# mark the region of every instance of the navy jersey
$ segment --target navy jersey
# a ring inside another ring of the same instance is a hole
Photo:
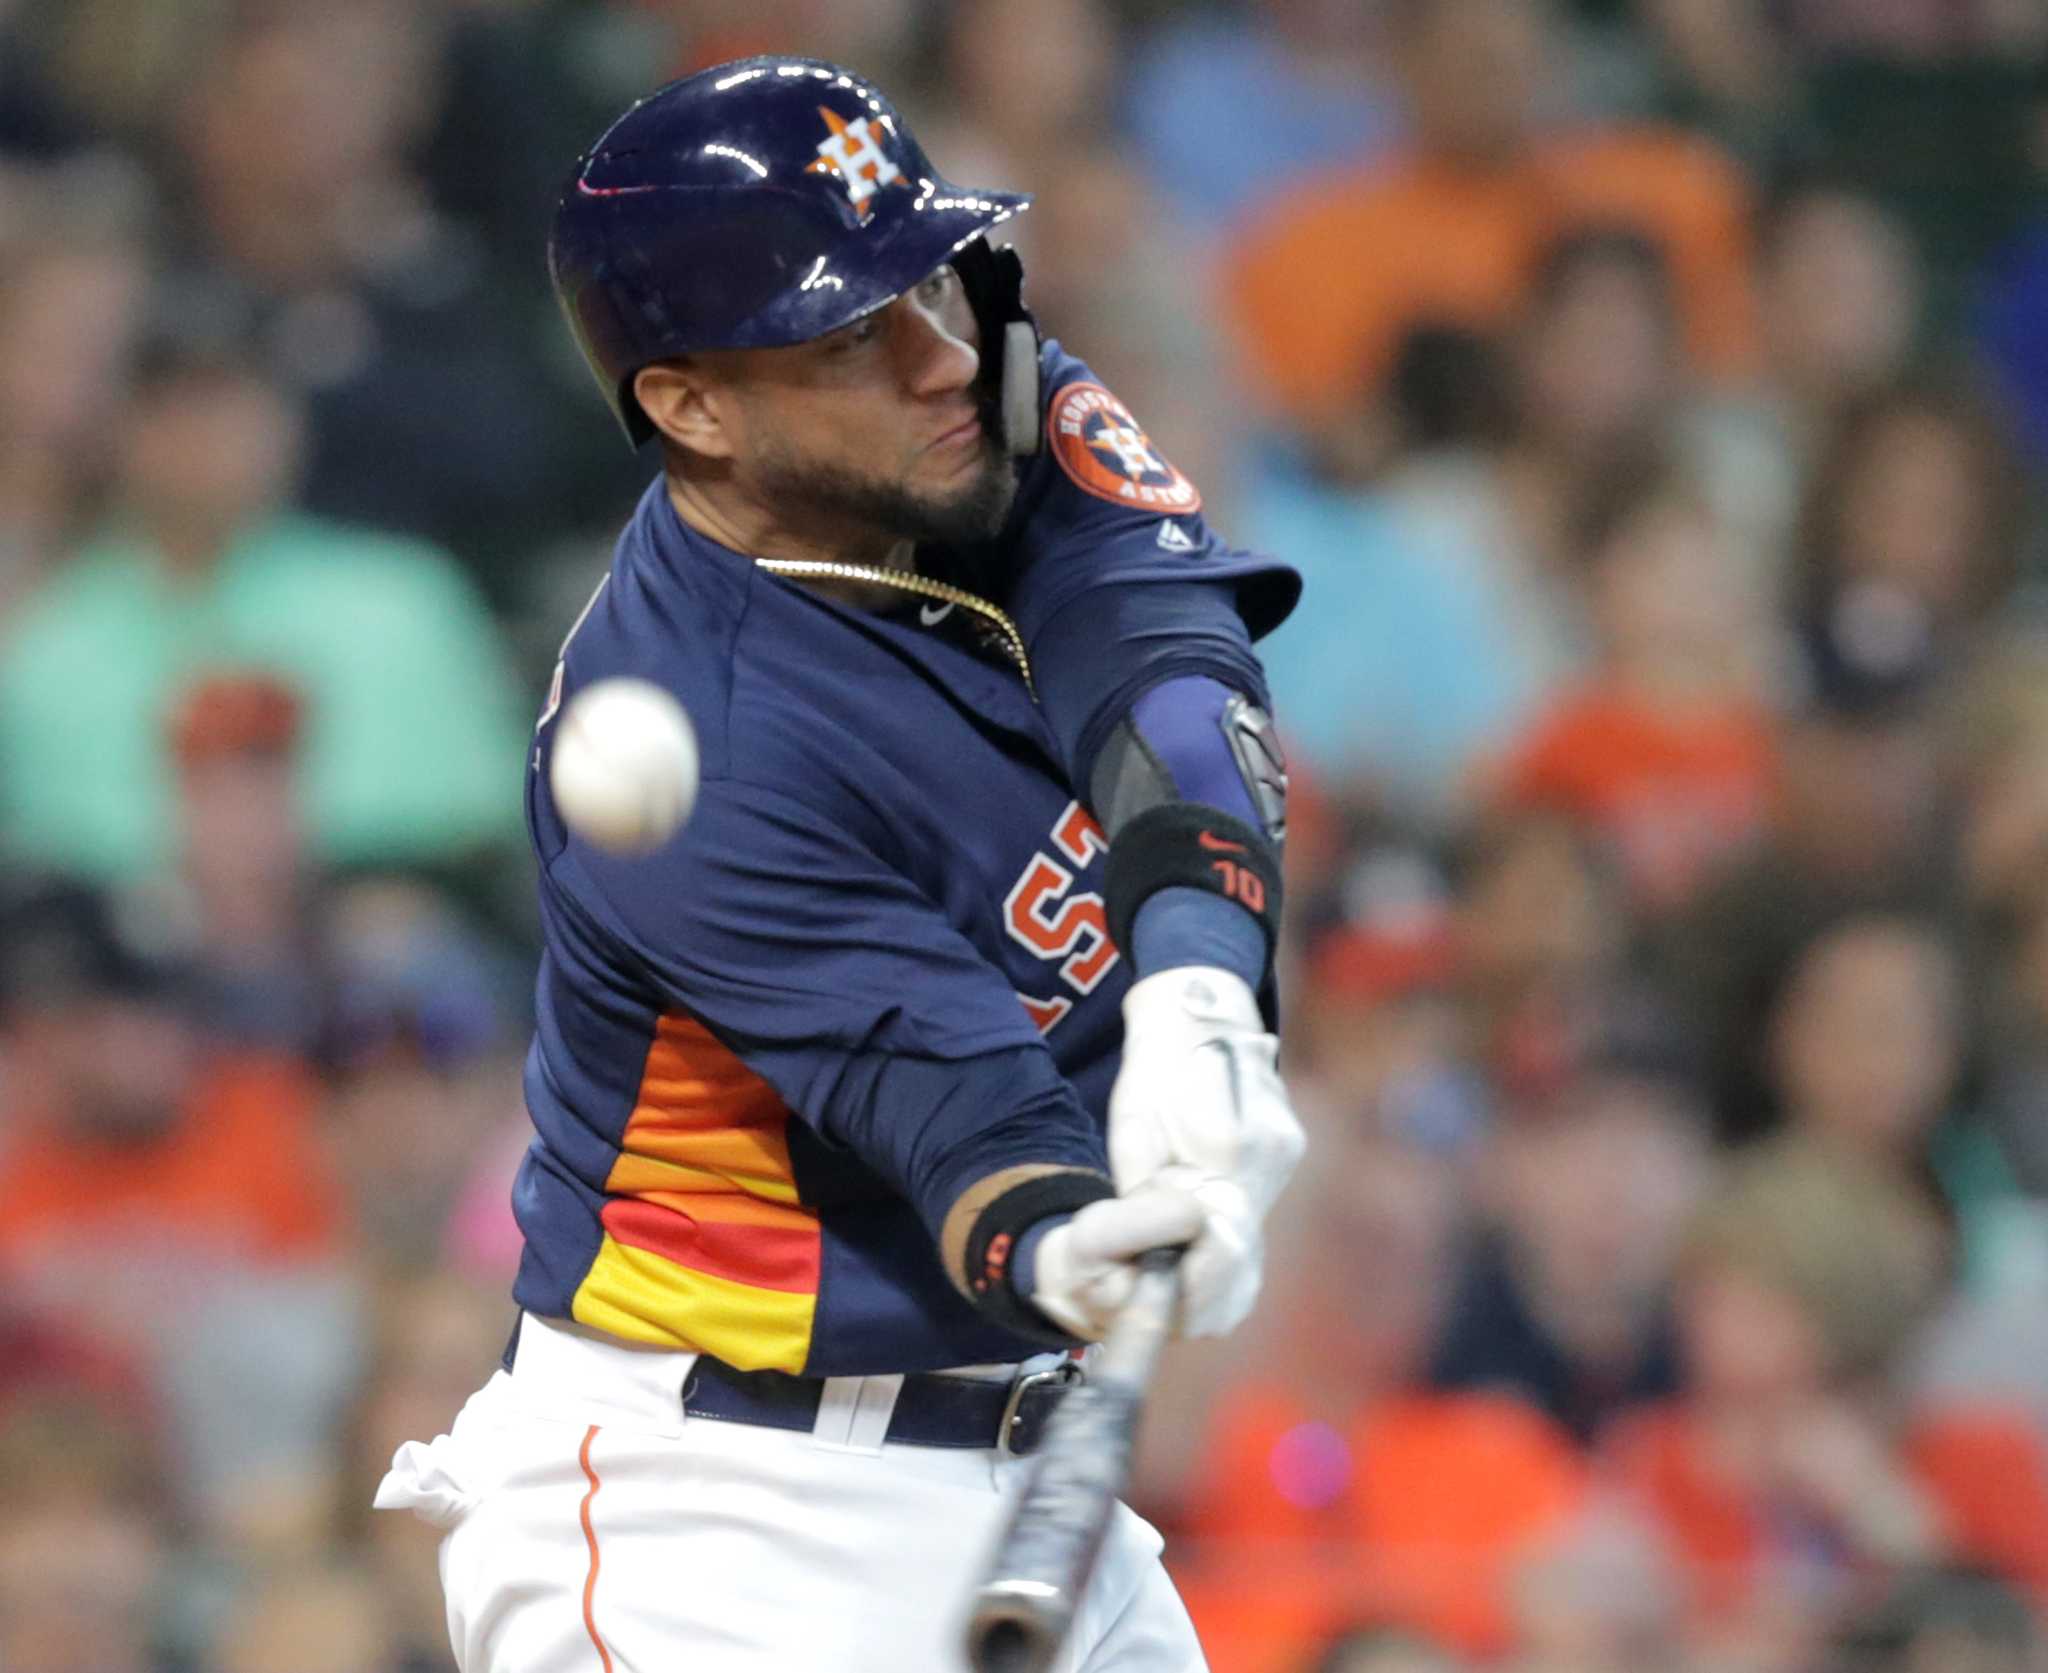
[[[641,1342],[706,1353],[737,1367],[843,1376],[1012,1359],[1036,1349],[973,1309],[944,1275],[933,1233],[954,1188],[1018,1159],[1104,1169],[1103,1119],[1119,1050],[1126,970],[1104,927],[1102,832],[1084,808],[1041,709],[1017,671],[976,643],[961,610],[911,599],[899,614],[863,613],[775,575],[684,525],[656,481],[621,538],[611,567],[565,645],[528,768],[527,803],[545,933],[525,1091],[538,1133],[514,1190],[526,1246],[515,1292],[521,1306]],[[1231,583],[1254,634],[1284,617],[1299,586],[1291,570],[1220,544],[1200,520],[1198,498],[1081,363],[1046,345],[1048,447],[1026,467],[1009,535],[1006,606],[1026,641],[1095,589],[1194,577]],[[548,794],[549,721],[564,699],[592,681],[623,674],[672,691],[695,721],[702,783],[690,824],[651,857],[616,858],[569,834]],[[987,1128],[1022,1108],[1031,1110],[1029,1157],[977,1154]]]

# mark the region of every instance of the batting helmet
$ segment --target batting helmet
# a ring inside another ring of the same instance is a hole
[[[548,249],[552,282],[574,335],[615,413],[636,447],[654,433],[631,391],[634,374],[650,363],[696,350],[793,345],[836,330],[883,306],[950,259],[959,264],[986,327],[992,278],[1008,281],[994,324],[1022,314],[1015,273],[992,276],[985,249],[960,258],[985,232],[1029,206],[1024,194],[961,189],[939,175],[892,104],[868,81],[828,61],[758,56],[707,69],[662,88],[628,109],[578,163],[558,202]]]

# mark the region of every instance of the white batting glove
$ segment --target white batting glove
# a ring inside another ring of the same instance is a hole
[[[1109,1105],[1108,1151],[1118,1190],[1133,1195],[1146,1184],[1167,1185],[1192,1195],[1204,1208],[1204,1226],[1182,1263],[1184,1335],[1225,1335],[1248,1315],[1260,1288],[1263,1256],[1262,1221],[1301,1158],[1306,1142],[1277,1071],[1277,1040],[1265,1028],[1253,993],[1240,977],[1216,967],[1188,966],[1161,972],[1135,983],[1124,999],[1126,1030],[1121,1067]]]
[[[1133,1194],[1094,1201],[1042,1236],[1033,1258],[1031,1301],[1035,1307],[1073,1335],[1089,1340],[1099,1340],[1132,1294],[1138,1274],[1132,1260],[1150,1249],[1191,1244],[1202,1234],[1206,1217],[1202,1204],[1190,1193],[1164,1185],[1151,1185]]]

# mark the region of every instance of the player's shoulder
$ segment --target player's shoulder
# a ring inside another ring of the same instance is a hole
[[[1200,488],[1176,466],[1127,402],[1084,361],[1050,339],[1040,352],[1042,433],[1037,451],[1024,469],[1007,539],[1013,569],[1007,602],[1029,641],[1046,621],[1086,591],[1109,585],[1228,581],[1237,583],[1237,604],[1257,637],[1285,618],[1299,593],[1299,577],[1283,563],[1230,546],[1203,518]]]
[[[1072,489],[1124,511],[1161,516],[1190,515],[1202,509],[1200,490],[1159,449],[1130,407],[1088,365],[1053,339],[1041,348],[1042,425],[1040,470],[1050,487]]]

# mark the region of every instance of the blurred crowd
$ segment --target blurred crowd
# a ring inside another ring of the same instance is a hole
[[[1134,1484],[1222,1673],[2043,1673],[2048,1646],[2048,619],[2040,487],[2048,456],[2048,8],[2030,0],[0,0],[0,1673],[443,1673],[433,1531],[366,1506],[395,1443],[442,1430],[503,1347],[533,935],[518,786],[548,662],[642,481],[553,313],[541,251],[554,186],[612,112],[667,77],[754,49],[838,57],[889,86],[949,175],[1040,194],[1017,231],[1038,316],[1134,407],[1231,538],[1298,564],[1309,602],[1263,647],[1293,765],[1285,1051],[1314,1157],[1276,1215],[1267,1304],[1238,1337],[1180,1349]]]

